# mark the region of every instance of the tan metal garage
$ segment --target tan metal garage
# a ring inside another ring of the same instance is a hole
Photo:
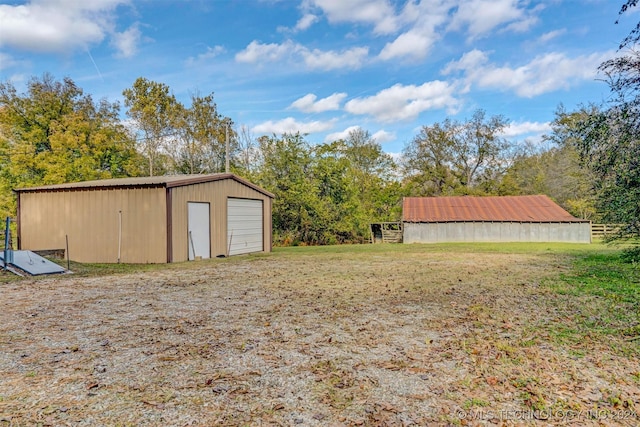
[[[80,262],[105,263],[161,263],[263,251],[270,252],[272,243],[271,212],[273,194],[233,174],[210,174],[112,179],[17,189],[18,203],[18,247],[32,250],[47,250],[64,249],[68,245],[70,259]]]

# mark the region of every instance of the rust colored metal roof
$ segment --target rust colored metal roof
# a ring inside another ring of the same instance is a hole
[[[448,197],[408,197],[403,199],[403,222],[483,222],[487,221],[496,222],[589,222],[586,220],[575,218],[545,195],[534,195],[530,196],[492,196],[482,197],[470,196]]]
[[[118,188],[161,187],[170,188],[203,183],[227,179],[231,179],[243,184],[269,197],[274,198],[273,194],[242,178],[230,173],[217,173],[213,174],[174,175],[166,176],[138,177],[109,179],[77,182],[53,185],[30,187],[15,189],[16,192],[39,192],[81,189]]]

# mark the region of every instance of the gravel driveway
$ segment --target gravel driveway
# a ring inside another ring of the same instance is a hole
[[[546,331],[545,325],[562,321],[575,306],[567,297],[551,292],[545,283],[570,267],[570,259],[558,255],[424,252],[418,249],[405,252],[295,252],[188,263],[145,272],[93,277],[61,276],[3,284],[0,305],[0,425],[149,426],[262,425],[306,426],[519,425],[639,425],[635,410],[640,406],[640,367],[637,358],[615,353],[607,343],[589,342],[559,346]]]

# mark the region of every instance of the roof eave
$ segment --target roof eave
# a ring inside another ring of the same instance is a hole
[[[223,174],[218,174],[214,176],[210,175],[205,175],[201,177],[173,181],[166,184],[167,188],[179,187],[181,186],[197,184],[210,182],[227,179],[232,179],[257,191],[273,199],[275,195],[260,187],[234,174],[230,173],[225,173]]]
[[[28,187],[13,189],[14,193],[39,192],[51,192],[77,190],[106,189],[148,188],[171,188],[217,181],[227,179],[232,179],[259,192],[264,195],[273,199],[275,195],[250,182],[231,173],[224,173],[220,174],[212,174],[193,177],[193,176],[169,181],[146,183],[139,182],[129,183],[113,183],[105,185],[99,185],[97,180],[95,185],[86,185],[87,182],[82,182],[49,186],[44,186]]]

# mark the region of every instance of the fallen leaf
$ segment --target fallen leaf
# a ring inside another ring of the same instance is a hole
[[[498,384],[498,379],[495,377],[488,377],[486,380],[486,381],[489,385],[494,386]]]

